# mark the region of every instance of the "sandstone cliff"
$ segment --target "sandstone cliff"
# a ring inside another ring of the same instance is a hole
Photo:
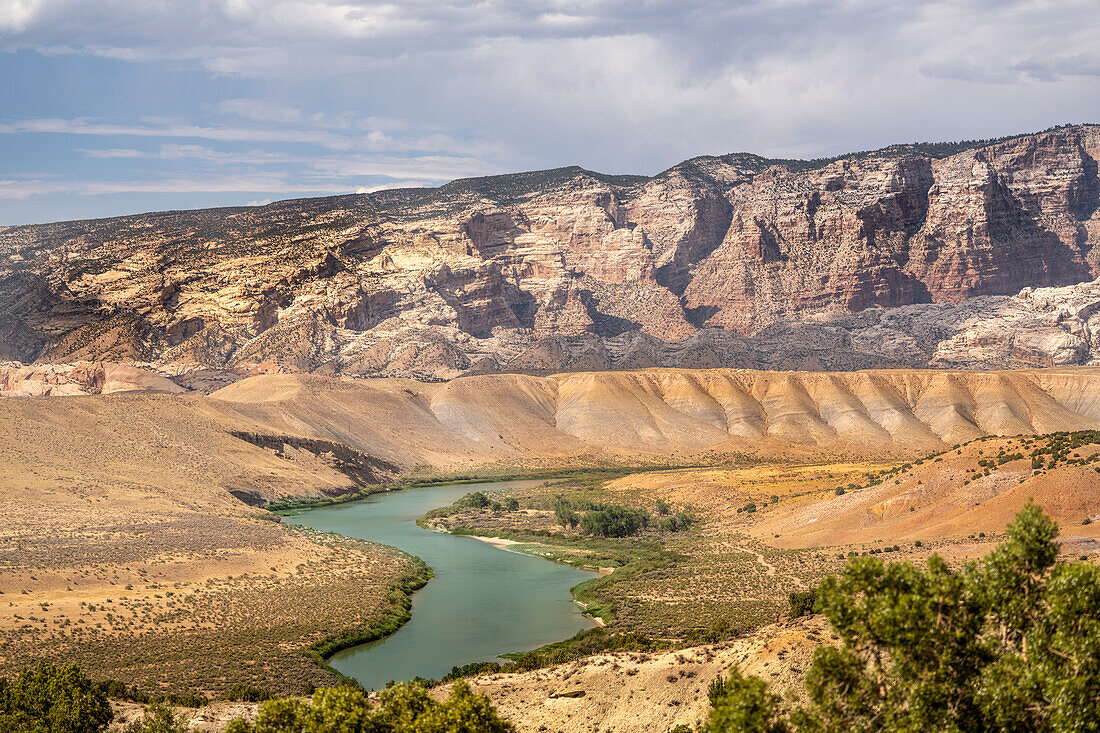
[[[823,161],[775,161],[744,154],[692,159],[654,177],[607,176],[576,168],[457,181],[442,187],[280,202],[262,207],[173,212],[0,229],[0,359],[23,363],[150,362],[163,372],[286,370],[447,378],[467,373],[660,366],[838,369],[898,365],[983,367],[1088,363],[1093,357],[1091,318],[1098,286],[1078,287],[1100,275],[1100,177],[1100,126],[1077,126],[981,144],[900,146]]]

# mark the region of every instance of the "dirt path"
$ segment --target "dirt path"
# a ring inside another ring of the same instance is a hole
[[[729,549],[755,556],[756,561],[765,569],[765,574],[769,576],[775,576],[779,574],[775,566],[768,562],[762,554],[753,550],[728,543],[722,544]],[[783,577],[790,579],[800,590],[804,590],[808,587],[802,579],[792,574],[783,574]]]

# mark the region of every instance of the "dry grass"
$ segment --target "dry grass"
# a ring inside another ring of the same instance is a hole
[[[0,672],[6,675],[39,657],[78,661],[93,677],[135,683],[146,692],[219,692],[240,680],[289,693],[335,679],[309,659],[306,648],[319,638],[367,623],[389,608],[388,585],[413,567],[410,559],[388,548],[325,538],[286,528],[234,498],[230,490],[309,493],[347,479],[319,469],[306,469],[231,437],[212,422],[193,413],[185,399],[144,395],[123,395],[106,397],[2,401],[0,405],[0,505],[5,521],[0,527]]]
[[[617,733],[661,733],[681,724],[694,727],[704,719],[709,709],[707,688],[711,681],[737,666],[747,673],[762,676],[789,704],[803,696],[803,677],[815,648],[833,639],[823,619],[816,617],[766,627],[747,637],[721,644],[701,646],[654,654],[631,652],[607,653],[532,672],[510,675],[484,675],[469,680],[475,690],[488,694],[501,713],[514,722],[520,732],[551,731],[566,733],[613,730]],[[443,697],[449,688],[443,686],[434,693]]]
[[[1100,445],[1083,447],[1053,468],[1032,475],[1030,461],[1008,461],[985,472],[979,461],[1020,450],[1022,438],[982,440],[918,463],[851,462],[669,470],[633,474],[612,480],[572,480],[509,492],[520,500],[522,512],[497,512],[466,509],[439,520],[444,526],[486,536],[498,536],[526,542],[515,549],[560,560],[599,567],[624,566],[579,592],[584,601],[614,610],[608,624],[614,629],[640,632],[662,639],[687,640],[735,635],[778,620],[787,613],[789,593],[812,586],[843,567],[849,553],[882,554],[883,559],[923,561],[933,551],[953,561],[982,556],[1001,540],[1004,527],[1029,497],[1035,497],[1062,525],[1066,554],[1100,556],[1100,522],[1082,525],[1083,517],[1100,514]],[[574,502],[618,503],[654,511],[658,498],[702,520],[688,532],[674,533],[647,530],[635,537],[621,539],[587,538],[558,524],[550,507],[558,494]],[[836,487],[853,487],[841,496]],[[1095,464],[1086,460],[1098,453]]]
[[[266,521],[191,521],[188,533],[177,537],[144,526],[158,536],[158,545],[170,553],[142,558],[139,546],[96,562],[93,547],[82,547],[80,564],[53,561],[41,563],[43,553],[25,553],[0,576],[5,612],[0,619],[0,674],[9,674],[36,657],[77,661],[95,679],[120,679],[150,693],[198,691],[216,695],[238,681],[295,694],[333,680],[308,654],[309,645],[338,632],[363,626],[390,609],[387,587],[397,576],[412,569],[410,560],[389,548],[292,531]],[[214,529],[214,534],[200,535],[201,529]],[[126,528],[113,528],[121,536]]]

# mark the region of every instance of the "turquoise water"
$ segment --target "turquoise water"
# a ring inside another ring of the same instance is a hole
[[[593,573],[530,556],[505,551],[471,538],[428,531],[417,526],[415,520],[434,508],[446,506],[467,493],[538,484],[530,481],[424,487],[377,495],[357,502],[315,509],[283,520],[288,524],[301,525],[396,547],[419,557],[435,571],[435,577],[413,597],[412,619],[391,637],[340,652],[328,661],[333,667],[370,689],[382,688],[388,681],[421,677],[438,679],[456,666],[494,659],[502,653],[528,650],[573,636],[578,631],[594,626],[594,622],[583,615],[571,598],[570,587],[593,577]]]

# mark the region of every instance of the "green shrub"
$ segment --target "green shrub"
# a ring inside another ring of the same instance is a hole
[[[22,670],[13,681],[0,679],[0,731],[7,733],[101,733],[114,717],[106,695],[100,686],[94,684],[73,664],[61,666],[40,662],[36,666]]]
[[[563,496],[560,495],[555,498],[554,503],[555,516],[559,524],[564,528],[576,528],[580,522],[580,517],[574,509],[571,503]]]
[[[184,722],[173,713],[172,709],[163,703],[154,703],[146,708],[141,720],[132,722],[126,729],[126,733],[189,733],[189,730]]]
[[[234,701],[255,703],[265,701],[273,698],[275,696],[269,690],[238,682],[231,686],[227,692],[225,697],[229,700]]]
[[[649,514],[641,510],[625,507],[613,505],[587,511],[582,518],[580,525],[582,531],[590,535],[606,537],[627,537],[635,535],[642,529],[648,526],[650,522]]]
[[[658,528],[663,531],[668,532],[680,532],[685,531],[691,527],[696,521],[695,517],[684,512],[679,512],[675,515],[661,518],[658,523]]]
[[[491,501],[485,493],[481,492],[472,492],[454,503],[459,506],[468,506],[479,509],[487,508],[491,505]]]
[[[447,701],[439,702],[431,697],[424,686],[416,683],[398,683],[379,693],[379,704],[373,708],[362,688],[350,686],[318,690],[308,702],[296,699],[278,699],[262,703],[254,724],[242,719],[233,720],[225,733],[458,733],[505,733],[513,730],[511,724],[499,716],[485,695],[472,693],[465,682],[456,682]]]
[[[811,589],[806,591],[797,591],[789,593],[790,617],[795,618],[810,615],[814,613],[818,595],[816,589]]]
[[[777,698],[768,692],[766,683],[755,677],[743,677],[735,667],[728,678],[715,680],[708,689],[708,696],[712,705],[712,711],[707,721],[701,729],[701,733],[779,733],[788,729],[779,716]]]
[[[451,671],[444,676],[439,683],[446,683],[472,676],[483,674],[500,672],[504,667],[501,663],[488,661],[470,663],[465,665],[452,667]]]
[[[847,731],[1037,731],[1056,733],[1100,730],[1100,720],[1094,715],[1100,694],[1100,568],[1081,562],[1057,563],[1057,525],[1030,503],[1006,530],[1008,540],[981,561],[955,570],[934,554],[923,568],[907,562],[885,564],[874,557],[852,557],[841,575],[823,580],[817,601],[840,640],[840,646],[818,648],[805,681],[810,703],[780,717],[763,681],[734,676],[712,687],[713,711],[704,731],[750,730]]]
[[[117,680],[110,680],[97,683],[97,687],[109,698],[125,700],[147,705],[153,701],[150,696],[134,687],[125,684]]]

